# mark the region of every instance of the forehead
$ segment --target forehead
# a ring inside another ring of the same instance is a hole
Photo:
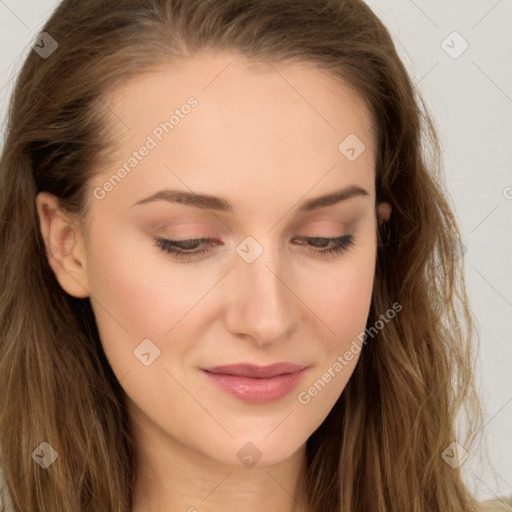
[[[107,92],[105,99],[109,106],[110,120],[119,122],[117,128],[131,131],[132,127],[122,121],[134,120],[143,121],[153,113],[161,115],[172,113],[172,109],[179,106],[181,101],[193,95],[203,102],[202,112],[208,109],[211,113],[214,107],[222,108],[225,113],[224,120],[228,120],[233,112],[250,113],[251,109],[258,111],[268,106],[276,107],[276,103],[284,102],[276,115],[282,118],[282,111],[291,106],[296,107],[297,117],[306,120],[314,115],[316,122],[323,121],[324,127],[329,127],[334,131],[343,127],[341,122],[353,116],[357,117],[366,131],[371,132],[371,121],[366,104],[347,82],[310,62],[285,61],[279,62],[251,60],[237,53],[205,53],[191,57],[175,59],[152,70],[135,76]],[[265,112],[269,119],[273,119],[272,112]],[[139,129],[145,128],[139,124]]]
[[[116,161],[94,178],[93,186],[100,185],[129,160],[135,158],[133,154],[151,140],[152,149],[138,161],[111,193],[121,201],[134,201],[165,186],[225,196],[284,197],[288,193],[298,199],[311,189],[313,196],[344,184],[357,184],[370,189],[373,182],[374,152],[371,120],[364,102],[349,86],[313,64],[294,62],[281,63],[254,61],[233,53],[207,53],[173,62],[135,77],[112,90],[105,96],[108,121],[117,143],[113,151]],[[346,139],[360,141],[366,148],[357,160],[351,162],[341,151],[340,146]]]

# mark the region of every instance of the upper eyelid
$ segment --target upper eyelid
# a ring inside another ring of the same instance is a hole
[[[172,220],[162,220],[148,224],[149,229],[158,232],[164,232],[166,228],[173,229],[181,229],[186,230],[190,229],[207,230],[213,230],[215,236],[220,236],[219,231],[226,232],[233,235],[232,225],[228,227],[223,221],[222,223],[224,227],[220,227],[217,223],[198,217],[188,215],[183,217],[178,216]],[[337,229],[344,229],[348,230],[364,216],[358,212],[355,212],[337,219],[327,215],[328,218],[318,218],[320,215],[313,214],[313,218],[307,218],[309,215],[294,221],[286,228],[285,232],[290,233],[298,230],[311,228],[316,229],[316,225],[320,224],[335,225]]]
[[[204,246],[216,247],[219,245],[218,238],[206,236],[206,237],[189,238],[179,239],[160,237],[154,237],[154,241],[158,245],[164,243],[171,245],[184,252],[190,252],[192,255],[197,249],[182,249],[179,244],[186,243],[197,243],[199,247]],[[311,240],[326,240],[330,243],[342,243],[346,242],[352,244],[354,239],[354,235],[351,231],[340,235],[330,236],[311,236],[299,235],[294,237],[302,242],[306,241],[307,242]]]
[[[182,242],[211,242],[215,241],[220,237],[216,236],[210,236],[188,237],[184,238],[162,237],[157,236],[156,239],[179,243]],[[309,239],[326,239],[333,240],[345,237],[352,236],[351,231],[346,233],[326,236],[327,235],[295,235],[294,238]]]
[[[156,236],[153,240],[157,245],[166,244],[174,245],[179,250],[193,254],[198,250],[196,249],[183,249],[179,247],[179,243],[195,242],[200,244],[198,245],[206,245],[215,246],[219,245],[217,239],[212,237],[187,238],[183,239],[172,239]],[[338,243],[343,243],[354,244],[354,234],[350,232],[341,235],[331,236],[296,236],[295,238],[302,241],[317,240],[326,240],[332,243],[338,241]]]
[[[356,224],[353,220],[348,221],[330,220],[316,220],[302,228],[295,226],[286,230],[285,234],[288,236],[294,233],[294,236],[304,236],[310,238],[334,238],[348,234],[353,232]],[[186,234],[188,229],[195,229],[196,223],[186,227],[182,230],[186,233],[184,234],[165,234],[165,228],[171,226],[175,227],[175,224],[164,224],[153,230],[157,233],[161,233],[163,237],[167,237],[173,240],[179,239],[184,241],[187,240],[196,240],[202,238],[220,238],[225,235],[213,226],[212,232],[199,235]],[[335,230],[334,234],[326,236],[323,231]],[[328,227],[317,227],[318,223],[323,225],[327,223]],[[229,230],[229,235],[233,235],[233,231]],[[314,232],[309,235],[308,231]],[[197,230],[202,231],[202,227]],[[204,225],[209,223],[200,223]],[[204,230],[209,231],[207,227]]]

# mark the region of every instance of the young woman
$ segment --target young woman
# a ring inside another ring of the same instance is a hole
[[[7,136],[1,161],[0,250],[0,451],[6,489],[14,511],[126,511],[407,512],[506,510],[504,503],[477,503],[460,475],[483,420],[472,376],[471,318],[460,261],[461,236],[442,186],[435,132],[385,27],[361,0],[93,0],[64,0],[46,24],[20,74],[10,106]],[[462,439],[454,428],[458,412],[466,412],[467,435]],[[426,140],[432,153],[422,152]]]

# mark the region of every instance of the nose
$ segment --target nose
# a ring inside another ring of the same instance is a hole
[[[265,247],[263,253],[253,262],[249,263],[240,258],[236,262],[235,267],[231,273],[229,286],[232,291],[228,298],[226,319],[227,327],[234,335],[247,337],[260,347],[273,345],[277,344],[290,337],[292,333],[298,326],[301,302],[294,292],[294,279],[290,267],[286,268],[276,250],[272,253]]]

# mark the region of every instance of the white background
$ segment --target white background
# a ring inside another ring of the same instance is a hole
[[[512,0],[390,0],[386,1],[368,0],[369,4],[390,30],[397,44],[398,50],[421,92],[437,126],[443,146],[446,182],[465,241],[467,251],[465,255],[466,273],[475,321],[480,332],[481,343],[476,372],[480,391],[486,410],[486,419],[482,433],[488,445],[492,466],[482,463],[476,450],[472,451],[463,466],[466,482],[480,499],[512,494],[512,260],[512,187],[512,143],[512,69],[510,57],[512,48]],[[3,119],[14,77],[26,53],[42,25],[58,2],[54,0],[0,0],[0,109]],[[459,56],[466,43],[470,46]]]

